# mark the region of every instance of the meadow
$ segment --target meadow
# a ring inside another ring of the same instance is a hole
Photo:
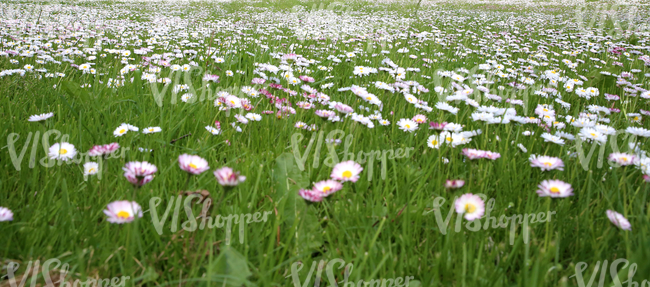
[[[650,286],[650,159],[647,155],[650,111],[650,12],[644,3],[507,1],[350,1],[161,2],[157,1],[2,1],[0,23],[0,147],[0,286],[99,286],[102,279],[117,278],[110,286],[348,286]]]

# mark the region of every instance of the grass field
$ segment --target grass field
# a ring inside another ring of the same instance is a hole
[[[0,34],[0,130],[7,143],[0,144],[0,257],[3,266],[1,286],[36,286],[123,277],[123,286],[381,286],[553,286],[641,286],[650,286],[650,187],[650,159],[646,156],[650,125],[650,54],[647,6],[592,3],[588,5],[530,2],[526,5],[503,2],[407,2],[211,2],[1,1]],[[37,262],[57,262],[44,272],[32,272]]]

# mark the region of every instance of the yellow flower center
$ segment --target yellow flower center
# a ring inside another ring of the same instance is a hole
[[[476,210],[476,206],[473,204],[469,203],[465,205],[465,211],[468,213],[472,213]]]
[[[552,167],[552,163],[548,162],[546,162],[543,164],[550,167],[551,165]]]
[[[628,161],[627,157],[622,157],[621,160],[624,161]]]
[[[596,137],[596,134],[594,133],[589,133],[594,137]]]
[[[326,193],[332,189],[328,186],[327,186],[323,188],[323,193]]]
[[[67,154],[68,151],[65,149],[60,149],[60,154],[62,155]]]
[[[405,126],[406,128],[410,128],[410,125],[406,124]]]
[[[437,145],[438,143],[438,141],[436,140],[432,140],[431,143],[433,145]]]
[[[636,115],[634,118],[634,121],[638,121],[639,119],[638,115],[637,117]]]
[[[90,168],[88,171],[88,173],[91,173],[96,171],[95,168]]]
[[[368,100],[371,100],[373,98],[369,96],[365,98]]]
[[[122,129],[118,132],[121,133],[125,133],[126,130],[124,129]]]
[[[560,189],[556,187],[552,187],[551,189],[550,187],[550,192],[553,193],[559,193],[560,191]]]
[[[446,137],[446,141],[451,142],[452,140],[452,138],[450,137]]]
[[[126,219],[130,217],[130,214],[128,212],[124,211],[121,211],[117,213],[117,217],[122,219]]]
[[[344,178],[350,178],[352,176],[352,172],[350,171],[344,171],[342,175]]]
[[[194,163],[190,163],[189,166],[194,169],[198,168],[197,167]]]

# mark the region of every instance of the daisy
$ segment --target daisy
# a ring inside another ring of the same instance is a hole
[[[529,159],[531,163],[531,167],[537,167],[542,169],[542,171],[558,169],[556,170],[563,170],[564,165],[562,160],[556,157],[531,155]]]
[[[247,113],[245,117],[250,120],[253,121],[261,121],[262,118],[261,115],[254,113]]]
[[[123,168],[124,174],[128,181],[136,186],[142,186],[149,182],[154,178],[153,174],[157,172],[157,168],[156,166],[145,161],[141,162],[127,162]]]
[[[314,184],[313,191],[320,193],[322,197],[326,197],[342,189],[343,185],[337,181],[329,179],[330,180],[326,180],[318,182]]]
[[[483,157],[493,160],[495,160],[501,157],[500,153],[488,151],[485,151],[485,156]]]
[[[51,112],[49,113],[45,113],[38,115],[33,115],[29,117],[28,121],[32,122],[41,121],[45,120],[53,116],[53,113]]]
[[[225,97],[225,103],[228,107],[233,108],[241,108],[241,99],[237,97],[232,95],[227,95],[229,96]]]
[[[110,143],[112,144],[102,145],[96,145],[91,148],[88,152],[89,157],[90,156],[101,156],[99,155],[109,154],[120,148],[120,145],[117,143]]]
[[[410,119],[400,119],[397,124],[399,125],[399,129],[400,129],[407,132],[412,132],[418,129],[418,124],[414,121]]]
[[[545,180],[540,183],[538,187],[541,188],[537,192],[540,197],[544,197],[548,196],[553,197],[567,197],[573,195],[571,185],[565,182],[558,180]]]
[[[235,114],[234,116],[237,121],[243,124],[248,124],[249,120],[243,116],[239,114]]]
[[[359,164],[351,160],[349,161],[342,162],[335,165],[331,174],[331,178],[335,180],[356,182],[360,177],[359,175],[363,169]]]
[[[627,219],[621,214],[617,212],[611,210],[607,210],[606,213],[609,220],[616,226],[623,230],[627,230],[630,231],[631,229],[631,225]]]
[[[596,142],[601,144],[606,142],[607,140],[607,136],[595,129],[593,128],[585,127],[580,130],[578,136],[580,136],[582,140],[592,140]]]
[[[159,127],[149,127],[144,129],[143,129],[142,133],[147,134],[160,132],[163,130]]]
[[[456,199],[454,203],[455,209],[458,214],[464,214],[464,219],[471,221],[479,219],[484,215],[485,209],[485,205],[483,200],[479,196],[469,193],[463,194],[460,198]]]
[[[85,176],[89,175],[93,175],[97,174],[99,169],[99,165],[95,162],[85,162],[83,166]]]
[[[207,131],[208,131],[214,135],[219,135],[221,131],[219,130],[221,129],[217,129],[211,126],[207,126],[205,127]]]
[[[543,138],[544,138],[545,142],[550,142],[555,143],[560,145],[564,145],[565,143],[564,139],[561,138],[561,137],[553,135],[549,133],[544,133],[540,136]]]
[[[447,124],[447,122],[437,123],[439,122],[433,122],[433,121],[429,123],[430,127],[430,129],[443,130]]]
[[[219,184],[223,186],[235,186],[242,182],[246,181],[246,177],[244,176],[239,175],[239,172],[234,172],[232,168],[228,167],[223,167],[214,171],[214,174]]]
[[[439,140],[439,136],[437,135],[432,135],[427,139],[427,143],[430,148],[434,148],[438,149],[439,148],[441,143]]]
[[[421,124],[425,122],[426,122],[427,119],[425,115],[417,114],[419,115],[414,116],[412,119],[413,122],[414,120],[417,124]]]
[[[311,189],[300,189],[298,194],[306,200],[312,202],[318,202],[322,201],[323,197],[318,191],[315,191]]]
[[[13,221],[13,215],[12,211],[7,208],[4,207],[0,207],[0,222],[5,221]]]
[[[181,154],[178,159],[180,168],[188,173],[197,175],[209,169],[208,162],[204,159],[195,155]]]
[[[636,156],[632,154],[623,153],[619,153],[615,152],[617,153],[611,153],[608,158],[608,160],[613,162],[619,165],[624,166],[630,165],[634,164],[636,157]]]
[[[65,142],[62,143],[56,143],[52,145],[49,149],[49,153],[48,154],[50,159],[59,159],[63,161],[67,161],[73,158],[77,153],[77,152],[75,148],[72,144]]]
[[[129,127],[125,124],[123,124],[121,125],[115,129],[114,133],[113,133],[115,137],[117,137],[121,136],[125,134],[129,131]]]
[[[645,128],[632,127],[628,127],[626,130],[626,132],[631,134],[634,135],[644,137],[650,137],[650,130],[644,129]]]
[[[462,151],[463,155],[467,156],[470,160],[483,158],[486,156],[486,152],[481,150],[465,148]]]
[[[107,209],[103,211],[108,217],[107,221],[111,223],[117,223],[119,224],[131,222],[135,219],[136,216],[141,218],[143,215],[140,205],[133,201],[115,201],[108,204]]]
[[[464,186],[465,181],[463,180],[446,180],[445,184],[445,188],[450,189],[457,189],[462,187],[463,186]]]

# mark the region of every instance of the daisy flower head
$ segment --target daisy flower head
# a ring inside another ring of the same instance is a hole
[[[119,224],[131,222],[136,218],[136,216],[141,218],[143,216],[142,209],[139,204],[133,201],[116,201],[108,204],[106,210],[103,212],[108,216],[107,221],[111,223],[115,223]]]
[[[636,156],[632,154],[622,153],[614,152],[616,153],[611,153],[608,158],[608,160],[617,164],[621,166],[633,165],[636,159]]]
[[[559,170],[563,170],[564,165],[562,160],[556,157],[531,155],[529,159],[531,163],[531,167],[537,167],[542,169],[542,171],[552,170],[556,169]]]
[[[538,187],[541,188],[537,192],[540,197],[545,197],[547,196],[555,198],[558,197],[566,197],[574,195],[572,192],[573,190],[570,184],[567,183],[560,180],[545,180],[540,183]]]
[[[98,173],[99,169],[99,165],[95,162],[85,162],[83,166],[85,176],[90,175],[94,175]]]
[[[211,126],[207,126],[205,127],[207,131],[208,131],[214,135],[219,135],[221,132],[221,130],[213,127]]]
[[[5,221],[13,221],[13,212],[7,208],[4,207],[0,207],[0,222]]]
[[[319,193],[322,197],[326,197],[342,189],[343,185],[339,182],[334,180],[329,179],[327,180],[321,181],[314,184],[313,191]]]
[[[332,179],[341,181],[345,182],[347,181],[356,182],[360,177],[359,175],[363,169],[359,164],[351,160],[349,161],[341,162],[335,165],[331,174]]]
[[[114,133],[113,133],[115,137],[119,137],[125,134],[129,131],[129,129],[128,125],[124,124],[121,125],[115,129]]]
[[[117,142],[105,145],[96,145],[91,148],[88,152],[89,157],[90,156],[99,156],[112,153],[121,147],[120,146]]]
[[[128,181],[136,186],[142,186],[149,182],[154,178],[153,174],[157,172],[157,167],[154,165],[145,161],[141,162],[127,162],[123,168],[124,174]]]
[[[495,160],[501,157],[500,153],[497,152],[485,151],[485,156],[483,157],[493,160]]]
[[[418,124],[422,124],[422,123],[426,122],[427,119],[425,115],[419,114],[412,118],[412,121],[414,121]]]
[[[433,121],[429,123],[430,127],[430,129],[443,130],[447,124],[447,122],[437,123],[439,122],[433,122]]]
[[[261,115],[254,113],[248,113],[244,116],[248,119],[252,121],[261,121],[262,118]]]
[[[458,214],[463,214],[465,219],[471,221],[479,219],[484,215],[485,209],[485,205],[483,200],[479,196],[469,193],[463,194],[460,198],[456,199],[454,203],[455,209]]]
[[[143,129],[142,133],[147,134],[160,132],[163,130],[159,127],[146,127],[148,128]]]
[[[418,129],[418,123],[410,119],[400,119],[397,124],[398,124],[399,128],[400,129],[407,132],[412,132]]]
[[[465,181],[463,180],[446,180],[445,184],[445,188],[450,189],[457,189],[462,187],[463,185],[464,187]]]
[[[299,191],[299,195],[306,200],[312,202],[318,202],[322,201],[323,197],[319,192],[312,189],[300,189]]]
[[[63,161],[67,161],[73,158],[77,153],[77,152],[75,148],[72,144],[65,142],[62,143],[56,143],[52,145],[49,149],[49,153],[48,154],[50,159],[58,159]]]
[[[465,148],[462,150],[462,154],[468,157],[470,160],[483,158],[486,156],[486,152],[481,150]]]
[[[214,174],[219,184],[223,186],[235,186],[242,182],[246,181],[246,176],[239,175],[239,172],[234,172],[233,168],[227,167],[223,167],[216,170],[215,169]]]
[[[197,175],[209,169],[208,162],[204,159],[196,155],[181,154],[178,159],[180,168],[188,173]]]
[[[45,113],[38,115],[33,115],[29,117],[28,121],[33,122],[42,121],[47,119],[53,116],[53,113],[51,112],[49,113]]]
[[[551,133],[544,133],[540,136],[544,139],[545,142],[550,142],[561,145],[564,145],[565,143],[564,138],[563,140],[560,136],[549,134]]]
[[[430,148],[434,148],[438,149],[440,147],[441,143],[441,142],[438,135],[431,135],[427,140],[427,144]]]
[[[608,218],[614,225],[623,230],[626,230],[631,231],[631,225],[627,219],[621,214],[617,212],[611,210],[607,210],[606,213]]]

